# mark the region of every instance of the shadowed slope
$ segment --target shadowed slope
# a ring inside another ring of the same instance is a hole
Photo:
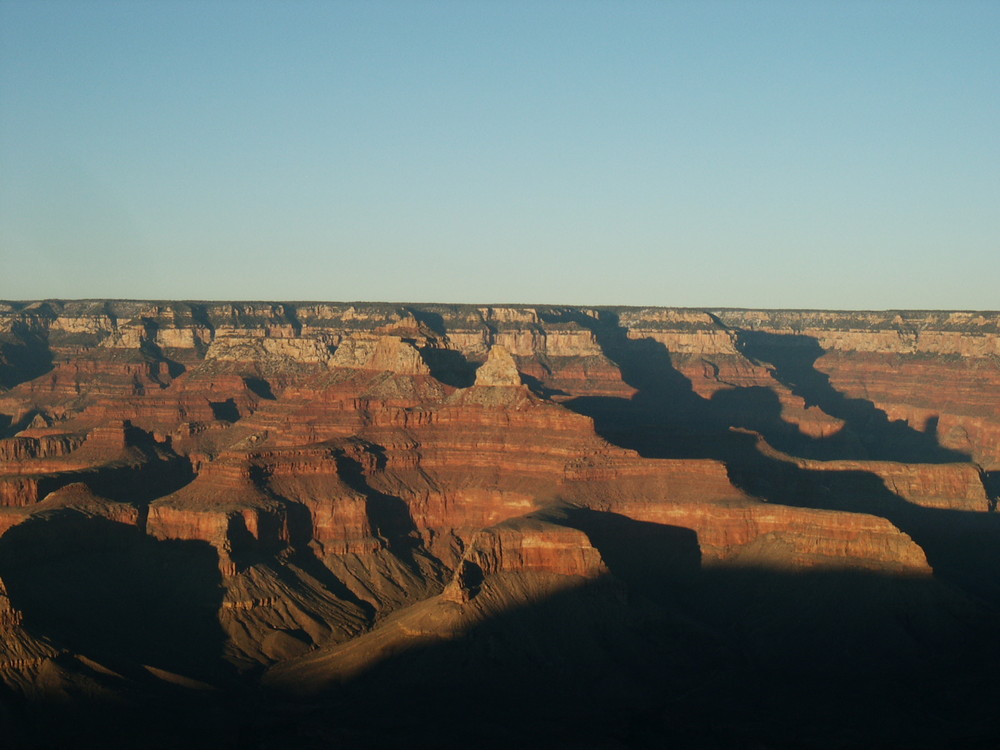
[[[90,518],[65,510],[54,517],[27,520],[0,537],[0,576],[6,583],[12,605],[23,613],[25,627],[35,634],[46,636],[78,653],[87,654],[112,663],[123,660],[207,678],[225,671],[221,662],[223,634],[216,617],[222,598],[217,554],[207,543],[184,541],[158,541],[142,534],[138,529],[98,518]]]
[[[42,375],[51,370],[53,365],[52,353],[46,342],[38,333],[19,323],[12,326],[10,332],[0,334],[0,388],[8,389]]]
[[[824,353],[818,342],[810,336],[741,330],[735,330],[737,349],[752,360],[760,360],[772,364],[775,378],[805,400],[807,406],[816,405],[826,413],[845,422],[844,430],[833,438],[806,446],[803,455],[818,458],[861,458],[871,460],[886,460],[916,463],[942,463],[970,460],[967,454],[940,446],[933,431],[919,432],[901,421],[890,421],[887,415],[868,400],[846,397],[831,385],[829,376],[816,369],[815,363]]]
[[[997,693],[1000,652],[989,636],[998,618],[932,579],[899,577],[855,571],[791,572],[756,567],[703,569],[697,564],[699,544],[691,531],[584,510],[566,509],[546,517],[584,529],[607,561],[611,574],[588,582],[553,574],[500,571],[486,576],[467,604],[423,602],[417,622],[449,621],[438,642],[416,641],[382,653],[367,671],[327,691],[282,720],[279,712],[260,724],[268,748],[319,748],[331,743],[360,747],[466,747],[472,737],[477,747],[684,748],[889,748],[986,747],[1000,737],[1000,726],[989,707]],[[295,665],[281,667],[285,679],[294,682]]]

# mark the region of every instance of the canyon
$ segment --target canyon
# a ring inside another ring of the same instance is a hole
[[[1000,515],[1000,312],[862,312],[495,305],[48,300],[0,303],[0,727],[7,747],[57,747],[86,738],[110,747],[488,747],[883,748],[994,747],[1000,740]]]

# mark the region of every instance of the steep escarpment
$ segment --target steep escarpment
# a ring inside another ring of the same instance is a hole
[[[440,690],[469,664],[485,678],[455,703],[470,716],[483,701],[499,747],[525,740],[499,717],[522,711],[541,741],[568,722],[579,722],[578,739],[629,745],[745,746],[754,736],[780,746],[796,735],[781,701],[826,730],[832,747],[862,743],[873,719],[839,726],[822,712],[851,711],[849,665],[907,686],[897,701],[872,687],[869,703],[890,717],[873,744],[950,738],[951,721],[987,738],[997,727],[978,713],[992,695],[996,652],[988,637],[1000,605],[1000,529],[995,512],[1000,464],[1000,316],[996,313],[766,311],[318,303],[49,301],[0,304],[0,630],[4,639],[0,680],[12,706],[121,702],[148,714],[154,704],[197,706],[212,738],[234,716],[280,747],[284,715],[314,711],[307,722],[324,742],[408,744],[403,724],[369,727],[316,694],[368,711],[426,680]],[[457,747],[474,727],[417,700],[397,721],[419,721],[420,710],[448,729],[426,741]],[[933,728],[909,707],[931,700],[918,686],[947,679],[960,694]],[[44,742],[61,743],[58,727],[31,726]],[[782,697],[772,705],[745,698],[774,688]],[[814,692],[790,694],[775,686],[802,683]],[[719,725],[721,734],[697,736],[701,725]],[[712,694],[727,718],[713,716]]]

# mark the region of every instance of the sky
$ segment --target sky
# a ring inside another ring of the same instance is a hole
[[[444,302],[850,309],[1000,309],[1000,1],[778,1],[408,0],[389,1],[307,0],[1,0],[0,5],[0,299],[83,298]]]

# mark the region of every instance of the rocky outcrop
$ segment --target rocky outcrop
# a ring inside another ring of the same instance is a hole
[[[419,351],[410,343],[402,338],[392,335],[385,335],[368,338],[351,337],[344,340],[338,347],[330,363],[334,367],[339,367],[388,372],[404,375],[430,375],[430,370],[421,357]]]
[[[692,529],[697,533],[704,566],[731,565],[794,569],[810,568],[863,569],[926,576],[932,572],[922,548],[886,519],[858,513],[850,514],[759,503],[681,504],[673,506],[623,503],[615,507],[617,511],[633,519]]]
[[[43,435],[37,438],[24,435],[23,433],[17,437],[0,440],[0,460],[9,465],[19,462],[45,458],[62,457],[68,455],[83,444],[85,435]]]
[[[517,366],[509,351],[501,345],[496,345],[491,348],[486,361],[476,370],[475,386],[521,386],[521,377],[517,370]]]
[[[505,571],[536,571],[591,578],[607,573],[607,569],[598,551],[582,531],[532,518],[527,517],[510,520],[484,530],[475,535],[465,553],[449,588],[451,593],[460,588],[463,597],[468,597],[470,588],[476,587],[475,579]]]

